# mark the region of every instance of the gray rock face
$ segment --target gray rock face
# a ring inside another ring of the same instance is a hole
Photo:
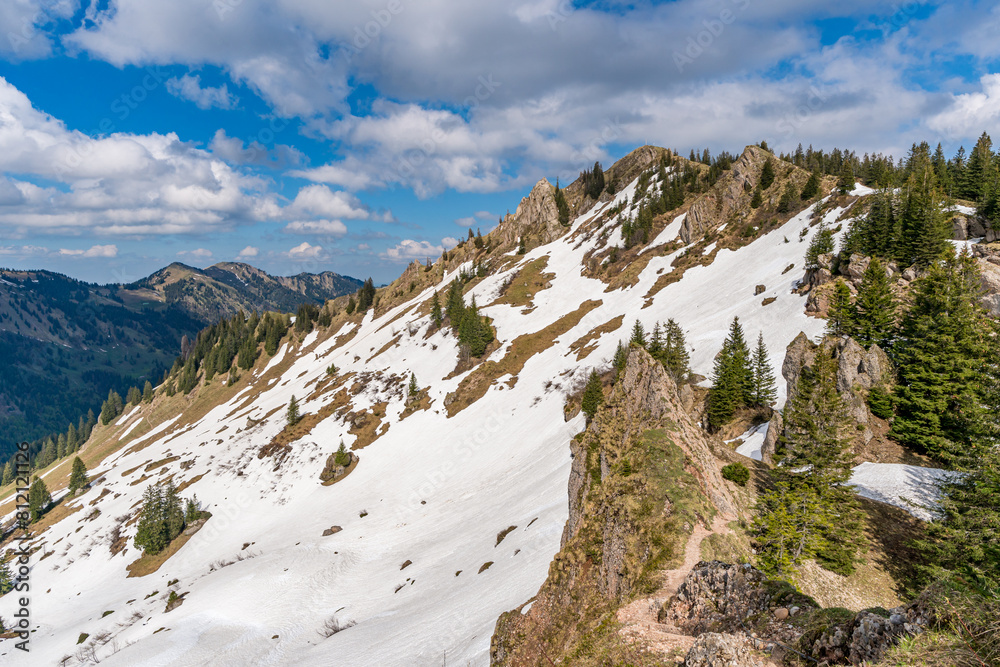
[[[853,665],[868,665],[878,663],[889,649],[897,643],[901,637],[923,632],[929,625],[928,611],[917,601],[905,606],[894,608],[888,617],[868,611],[860,611],[850,623],[833,626],[820,635],[808,649],[814,659],[829,662],[847,662]]]
[[[692,205],[683,221],[680,234],[685,244],[699,239],[708,231],[716,228],[730,217],[739,207],[743,200],[749,201],[753,189],[759,180],[761,168],[771,154],[756,146],[748,146],[727,172],[720,179],[714,192],[700,199]]]
[[[558,211],[555,203],[554,188],[544,177],[534,187],[527,197],[523,198],[514,213],[507,215],[494,233],[499,235],[503,246],[517,246],[522,235],[536,239],[542,243],[547,243],[563,235],[569,229],[558,222]]]
[[[685,579],[669,606],[661,611],[661,621],[666,620],[690,634],[696,635],[713,630],[734,632],[741,629],[746,617],[769,610],[771,596],[764,586],[766,575],[748,564],[734,565],[713,561],[698,563]]]
[[[772,414],[761,450],[762,462],[771,465],[774,461],[774,457],[776,450],[776,444],[784,429],[783,418],[780,412],[776,410]]]
[[[698,637],[688,652],[684,664],[688,667],[763,667],[764,663],[754,651],[752,641],[744,634],[735,634],[705,633]]]
[[[788,346],[782,368],[782,374],[787,383],[787,395],[792,398],[803,368],[814,363],[818,354],[827,354],[837,359],[837,388],[847,405],[851,418],[865,427],[859,434],[862,443],[867,444],[876,434],[871,425],[875,418],[871,413],[866,401],[869,390],[877,386],[885,386],[891,382],[891,364],[886,354],[875,344],[867,351],[851,338],[826,337],[820,346],[813,343],[801,332]],[[774,443],[781,433],[775,432]],[[771,436],[771,427],[767,437]]]
[[[1000,317],[1000,267],[988,260],[990,259],[981,257],[976,260],[981,273],[981,285],[984,291],[981,301],[984,306],[992,317]]]
[[[841,272],[853,280],[860,281],[871,260],[870,257],[857,254],[852,254],[847,265],[841,268]]]

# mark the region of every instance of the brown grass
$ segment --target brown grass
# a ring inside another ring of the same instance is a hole
[[[570,345],[571,351],[577,352],[577,360],[579,361],[587,357],[596,348],[599,338],[605,333],[611,332],[620,328],[624,319],[624,315],[621,315],[603,324],[596,327],[586,334]]]
[[[155,572],[173,555],[179,551],[206,523],[207,519],[195,525],[191,533],[187,535],[187,529],[178,536],[162,551],[155,555],[145,554],[127,566],[128,578],[145,576]]]
[[[549,256],[544,256],[529,263],[513,276],[510,283],[499,297],[490,305],[501,304],[507,304],[517,307],[524,307],[526,313],[534,309],[533,298],[539,292],[551,287],[551,280],[555,278],[555,274],[544,272],[549,260]]]
[[[386,432],[389,427],[388,423],[382,424],[382,420],[385,416],[388,403],[384,402],[373,405],[369,410],[349,414],[349,420],[356,421],[359,417],[363,419],[362,424],[349,428],[349,433],[358,436],[350,450],[357,450],[365,448]]]
[[[486,361],[461,382],[456,391],[448,395],[445,401],[449,419],[484,396],[497,377],[509,374],[516,377],[530,358],[552,346],[557,338],[577,325],[585,315],[601,305],[601,300],[587,300],[577,309],[536,333],[523,335],[513,340],[511,346],[505,357],[498,362]]]

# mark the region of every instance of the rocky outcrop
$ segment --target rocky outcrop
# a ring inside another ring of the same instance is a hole
[[[507,214],[497,228],[490,235],[492,239],[499,239],[503,247],[517,247],[522,236],[532,239],[534,245],[548,243],[565,234],[568,228],[561,225],[558,220],[558,212],[555,201],[555,187],[544,178],[536,184],[527,197],[523,198],[513,214]]]
[[[689,244],[699,239],[708,231],[716,228],[741,211],[749,211],[749,204],[753,190],[759,181],[761,169],[766,161],[772,154],[756,146],[748,146],[741,155],[722,176],[710,192],[693,203],[683,221],[680,234],[685,244]]]
[[[908,605],[897,607],[885,613],[868,610],[860,611],[850,623],[833,625],[825,630],[808,646],[802,647],[817,661],[833,664],[869,665],[878,663],[893,646],[903,637],[922,633],[933,621],[933,613],[919,599]]]
[[[692,635],[697,635],[707,632],[733,632],[742,628],[746,619],[769,609],[771,602],[771,594],[765,587],[767,576],[749,564],[735,565],[713,561],[699,563],[685,579],[674,599],[661,612],[661,621],[668,621]]]
[[[684,666],[689,667],[764,667],[764,662],[754,649],[753,642],[750,638],[743,634],[730,634],[706,633],[699,636],[685,657]]]
[[[818,354],[825,354],[837,359],[837,389],[846,403],[851,419],[863,427],[856,435],[856,447],[867,445],[877,434],[876,419],[867,404],[867,397],[873,387],[888,387],[892,382],[891,364],[886,354],[875,344],[867,351],[851,338],[827,337],[818,345],[810,341],[804,333],[800,333],[788,346],[782,368],[782,374],[787,383],[787,396],[793,397],[803,368],[813,364]],[[780,435],[776,431],[774,441]]]
[[[976,260],[981,273],[981,285],[983,292],[981,303],[987,310],[991,317],[1000,317],[1000,264],[1000,259],[993,257],[981,257]]]
[[[777,442],[783,431],[784,425],[782,415],[780,411],[774,410],[768,424],[768,429],[761,447],[761,461],[769,465],[773,464],[777,446]]]
[[[547,579],[525,614],[516,609],[501,615],[490,648],[494,665],[538,665],[542,654],[554,659],[571,653],[576,642],[594,639],[590,634],[603,617],[613,618],[616,611],[650,586],[666,558],[680,552],[696,522],[705,522],[716,508],[735,514],[735,505],[705,433],[685,410],[676,385],[664,368],[642,348],[631,347],[626,364],[604,404],[585,431],[574,438],[568,518],[560,551],[554,558]],[[595,641],[620,642],[616,634]]]

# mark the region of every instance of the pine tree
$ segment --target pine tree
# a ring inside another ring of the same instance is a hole
[[[341,440],[337,451],[334,456],[334,461],[337,466],[347,466],[351,463],[351,458],[350,454],[347,450],[344,441]]]
[[[816,196],[819,192],[820,184],[820,175],[817,171],[813,171],[803,188],[800,197],[803,200],[809,200]]]
[[[950,248],[948,240],[952,234],[938,194],[936,179],[927,157],[920,158],[914,172],[909,178],[902,198],[899,224],[900,229],[896,246],[895,258],[905,265],[916,264],[924,267],[943,257]]]
[[[349,315],[353,314],[357,307],[353,294],[349,298],[347,305],[345,309],[346,313]]]
[[[849,449],[849,427],[851,422],[847,407],[836,387],[837,362],[826,346],[820,346],[814,364],[803,368],[793,394],[784,411],[784,431],[779,440],[778,453],[782,463],[773,470],[779,482],[785,484],[785,497],[778,499],[796,519],[799,545],[792,552],[792,562],[797,563],[802,558],[815,557],[829,569],[842,574],[853,572],[856,555],[864,541],[862,527],[863,515],[852,489],[845,484],[851,475],[852,459]],[[766,506],[761,508],[765,514],[770,510]]]
[[[411,397],[415,396],[420,392],[415,376],[412,372],[408,387],[408,395]]]
[[[604,403],[604,398],[601,379],[595,370],[592,370],[582,396],[582,410],[586,416],[588,424],[592,420],[600,406]]]
[[[838,192],[842,195],[847,195],[855,188],[855,177],[850,162],[845,160],[840,170],[837,184]]]
[[[775,179],[775,172],[772,158],[769,156],[766,160],[762,168],[760,180],[760,188],[762,191],[768,189],[773,183]]]
[[[519,240],[519,244],[517,250],[517,255],[524,255],[526,252],[526,245],[525,236],[521,235]]]
[[[625,368],[627,361],[627,351],[621,341],[619,341],[612,361],[612,364],[618,374]]]
[[[782,194],[777,207],[777,212],[784,214],[790,212],[793,204],[796,198],[796,191],[793,184],[789,183],[786,187]]]
[[[435,327],[436,328],[440,328],[444,318],[439,298],[437,292],[435,291],[432,297],[431,306],[431,319]]]
[[[753,399],[753,381],[749,350],[737,316],[730,327],[730,331],[714,364],[712,382],[708,397],[707,421],[710,430],[715,431],[731,419],[738,409],[752,405]]]
[[[51,504],[52,498],[43,480],[36,476],[29,488],[28,503],[28,508],[30,516],[30,521],[33,523],[39,520]]]
[[[854,329],[852,296],[850,289],[843,279],[839,279],[835,282],[828,311],[827,334],[838,337],[853,335]]]
[[[641,322],[637,319],[633,327],[630,343],[638,345],[644,348],[646,347],[647,343],[645,335],[645,331]]]
[[[66,447],[63,456],[67,455],[77,449],[79,444],[78,440],[79,436],[75,425],[71,423],[68,427],[66,438]]]
[[[69,483],[69,490],[70,494],[74,494],[77,490],[85,488],[88,483],[87,469],[84,463],[79,457],[75,457],[72,463],[72,468]]]
[[[777,399],[776,383],[763,337],[762,331],[758,338],[752,361],[753,387],[753,405],[757,407],[767,407],[773,404]]]
[[[763,201],[762,193],[760,187],[755,188],[750,204],[751,208],[756,209],[762,205]]]
[[[0,479],[0,486],[5,486],[13,482],[14,476],[14,472],[13,459],[9,459],[5,465],[3,470],[2,479]]]
[[[177,537],[182,532],[185,524],[183,508],[183,502],[177,493],[177,489],[172,480],[167,482],[166,487],[163,493],[164,520],[167,540],[168,543]]]
[[[570,214],[568,205],[564,194],[560,188],[557,181],[554,197],[557,209],[559,223],[563,226],[568,226],[570,221]]]
[[[647,350],[653,358],[662,362],[661,355],[663,351],[663,337],[659,321],[653,324],[654,325],[648,345]]]
[[[979,301],[980,287],[979,272],[974,259],[968,256],[951,254],[945,261],[932,265],[925,276],[915,283],[912,306],[904,318],[895,351],[900,382],[893,392],[898,411],[890,432],[899,442],[946,462],[955,462],[969,450],[991,424],[985,407],[992,382],[990,376],[996,364],[995,341],[997,326],[986,314]]]
[[[8,563],[8,556],[4,556],[0,558],[0,596],[5,595],[13,589],[13,576]],[[0,622],[0,631],[5,632],[8,630]]]
[[[166,515],[163,494],[157,485],[151,484],[143,494],[143,503],[140,510],[134,545],[145,553],[153,555],[157,554],[167,546],[168,542],[165,521]]]
[[[891,290],[885,266],[877,257],[873,257],[863,275],[861,285],[851,313],[852,333],[856,340],[867,349],[874,345],[885,349],[890,342],[893,334],[896,305],[895,298]]]
[[[680,384],[687,381],[690,371],[689,365],[690,361],[682,328],[670,317],[665,326],[665,332],[664,347],[660,357],[664,366],[676,383]]]
[[[292,395],[287,408],[286,419],[288,426],[294,426],[301,419],[300,415],[298,402],[295,396]]]
[[[819,269],[818,256],[832,253],[834,249],[834,235],[833,230],[822,224],[814,235],[807,249],[805,260],[805,268],[809,270]]]

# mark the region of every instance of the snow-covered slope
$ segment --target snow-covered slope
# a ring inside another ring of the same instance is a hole
[[[43,533],[32,573],[32,654],[24,658],[6,641],[0,648],[4,664],[83,664],[93,661],[80,647],[91,647],[103,665],[246,665],[250,664],[357,665],[487,664],[490,637],[498,615],[527,601],[543,582],[566,520],[571,437],[584,427],[583,417],[564,419],[564,399],[595,367],[606,368],[619,340],[627,340],[635,318],[648,328],[672,316],[685,329],[694,372],[707,376],[733,316],[739,316],[749,338],[761,331],[776,367],[787,345],[801,330],[813,338],[823,331],[824,321],[804,315],[804,296],[795,293],[812,227],[814,206],[739,250],[716,249],[712,264],[688,269],[681,280],[646,298],[651,288],[683,250],[650,259],[632,287],[607,292],[607,283],[583,276],[584,257],[601,241],[601,232],[574,234],[635,191],[634,182],[614,199],[575,221],[571,234],[527,253],[506,270],[486,277],[471,290],[479,304],[490,304],[519,268],[545,255],[551,286],[535,294],[532,311],[501,303],[480,309],[493,320],[501,346],[489,359],[502,360],[515,339],[563,320],[569,329],[527,360],[517,375],[498,377],[483,397],[450,418],[444,402],[470,372],[450,378],[459,352],[449,330],[428,334],[430,322],[420,309],[433,293],[428,289],[383,315],[323,336],[310,335],[299,347],[284,346],[246,390],[197,419],[173,418],[121,450],[100,468],[107,474],[84,495],[68,502],[77,511]],[[168,476],[202,501],[214,517],[154,574],[128,579],[125,567],[140,555],[131,544],[135,523],[121,525],[130,545],[124,555],[111,555],[112,530],[135,512],[145,486]],[[361,451],[358,468],[338,484],[321,486],[318,472],[342,439],[352,445],[351,423],[339,413],[320,422],[280,463],[257,454],[284,426],[284,407],[297,395],[303,413],[315,413],[336,401],[337,391],[313,393],[332,363],[360,392],[349,396],[352,412],[384,404],[387,432]],[[412,371],[428,393],[432,406],[403,417],[406,379]],[[580,360],[570,345],[620,316],[620,328],[599,335],[590,354]],[[332,617],[355,625],[328,638],[320,630]],[[681,227],[677,219],[656,238],[654,246],[674,241]],[[163,611],[170,590],[185,594],[182,606]],[[12,617],[14,598],[0,598],[0,616]],[[563,318],[594,301],[576,324]],[[129,414],[121,424],[129,433],[142,415]],[[823,217],[832,223],[843,211],[833,207]],[[324,537],[322,531],[336,525],[344,530]],[[498,545],[498,532],[515,527]],[[78,647],[80,632],[91,637]]]

